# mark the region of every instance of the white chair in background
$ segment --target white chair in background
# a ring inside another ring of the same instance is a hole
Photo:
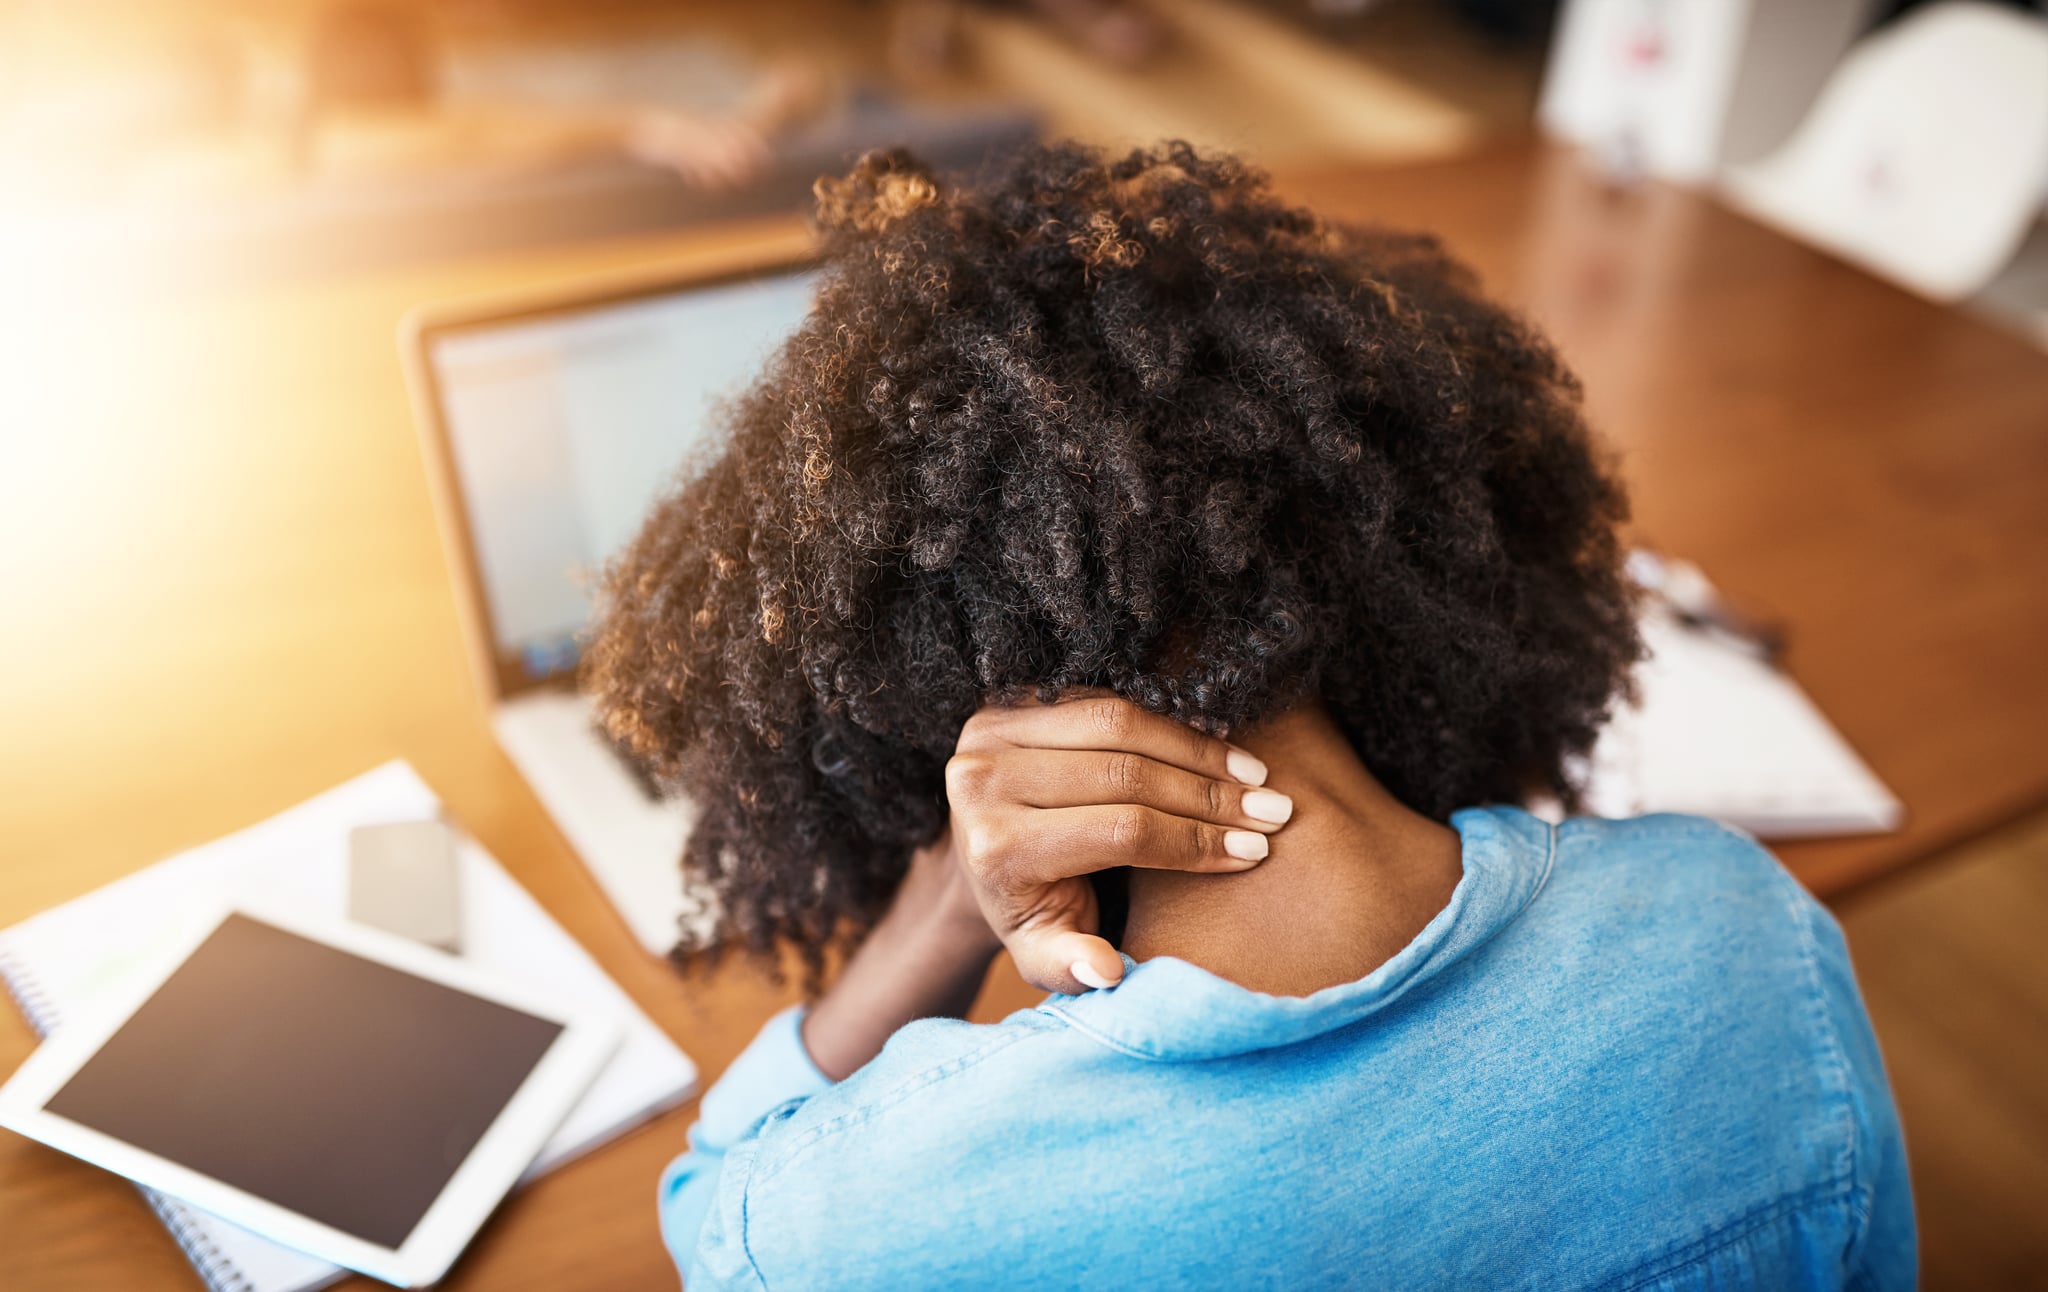
[[[1983,289],[2009,261],[2039,214],[2048,185],[2048,19],[1974,0],[1951,0],[1919,10],[1857,44],[1834,73],[1804,121],[1782,147],[1763,160],[1723,172],[1722,190],[1737,208],[1921,294],[1943,301],[1961,300]]]
[[[1726,165],[1757,160],[1785,141],[1844,54],[1871,21],[1875,0],[1565,0],[1558,15],[1537,116],[1546,134],[1586,147],[1597,163],[1624,182],[1646,175],[1686,184],[1707,182]]]

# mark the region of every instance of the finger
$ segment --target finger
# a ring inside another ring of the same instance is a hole
[[[1019,894],[1056,881],[1121,866],[1203,873],[1235,873],[1254,868],[1267,857],[1269,845],[1265,834],[1187,819],[1141,805],[1117,804],[1050,809],[1020,809],[975,826],[967,840],[967,863],[988,889]]]
[[[1122,959],[1096,933],[1100,921],[1095,891],[1085,878],[1069,878],[1009,894],[985,891],[980,894],[985,915],[1002,940],[1023,977],[1044,990],[1073,994],[1121,979]]]
[[[1292,800],[1279,792],[1206,776],[1139,754],[1090,750],[1053,750],[1021,747],[989,761],[994,773],[985,780],[985,792],[1004,802],[1045,809],[1126,803],[1152,807],[1170,815],[1227,827],[1273,833],[1286,823],[1293,810]]]
[[[1101,937],[1071,929],[1020,930],[1005,942],[1022,978],[1041,990],[1076,995],[1118,984],[1124,975],[1124,962],[1113,946]]]
[[[1263,785],[1268,772],[1263,763],[1249,752],[1174,720],[1115,697],[1089,695],[1048,705],[1030,704],[985,707],[973,716],[962,732],[959,748],[964,752],[993,743],[1052,749],[1120,751],[1139,754],[1205,776],[1256,786]]]

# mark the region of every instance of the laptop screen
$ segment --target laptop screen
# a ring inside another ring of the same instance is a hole
[[[488,609],[501,689],[507,692],[572,670],[591,609],[592,584],[604,561],[632,537],[653,501],[713,442],[717,402],[744,389],[809,308],[813,273],[792,270],[436,330],[424,341],[482,590]]]

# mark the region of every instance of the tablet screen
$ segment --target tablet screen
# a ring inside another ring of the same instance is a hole
[[[417,977],[238,914],[229,916],[44,1106],[48,1112],[102,1132],[371,1243],[398,1249],[562,1031],[560,1024]]]

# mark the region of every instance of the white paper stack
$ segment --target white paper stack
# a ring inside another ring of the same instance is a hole
[[[1717,632],[1686,626],[1666,611],[1653,608],[1642,624],[1649,655],[1637,670],[1638,704],[1616,715],[1592,752],[1585,805],[1600,816],[1623,817],[1652,812],[1690,813],[1726,821],[1763,839],[1895,830],[1903,816],[1900,803],[1854,752],[1796,683],[1753,651]]]

